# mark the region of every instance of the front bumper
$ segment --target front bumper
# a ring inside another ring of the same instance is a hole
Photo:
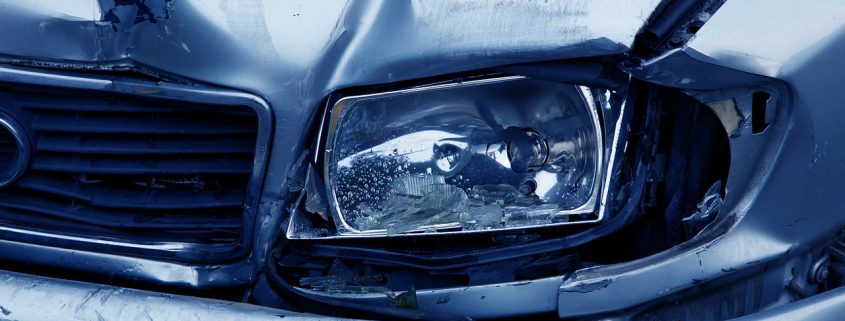
[[[138,290],[104,285],[50,278],[0,270],[0,320],[52,320],[56,321],[69,320],[214,320],[218,321],[233,320],[302,320],[341,320],[333,318],[304,314],[240,303]]]

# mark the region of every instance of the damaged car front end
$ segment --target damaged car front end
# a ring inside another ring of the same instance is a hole
[[[0,26],[0,252],[0,319],[20,320],[317,318],[418,319],[585,318],[651,320],[794,319],[842,315],[845,245],[842,187],[839,95],[843,24],[836,19],[845,6],[833,2],[818,7],[785,1],[472,1],[133,1],[85,0],[61,1],[4,2]]]

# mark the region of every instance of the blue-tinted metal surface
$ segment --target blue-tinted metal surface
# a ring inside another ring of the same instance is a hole
[[[845,287],[841,287],[836,289],[791,303],[738,318],[732,320],[739,321],[773,321],[780,320],[784,321],[795,320],[831,321],[840,320],[845,313]]]
[[[268,308],[240,303],[168,294],[42,277],[19,273],[0,271],[0,320],[34,321],[49,320],[55,321],[72,320],[98,320],[102,321],[133,320],[179,321],[186,320],[212,320],[216,321],[231,320],[346,320]]]
[[[4,259],[20,259],[16,251],[28,251],[34,263],[66,266],[128,278],[195,287],[249,283],[253,280],[277,232],[285,208],[286,176],[305,144],[309,125],[326,94],[343,88],[399,81],[517,63],[622,53],[628,51],[638,30],[659,1],[639,1],[609,5],[600,1],[525,2],[355,1],[160,1],[145,9],[96,0],[63,1],[4,1],[0,32],[2,62],[68,69],[136,69],[178,81],[197,82],[239,89],[262,98],[272,109],[275,123],[270,161],[258,213],[252,254],[244,263],[221,266],[196,266],[66,250],[2,241]],[[845,81],[845,67],[840,60],[845,48],[842,4],[831,0],[818,6],[784,0],[728,1],[688,44],[629,70],[635,77],[659,84],[686,89],[708,104],[734,98],[743,120],[752,116],[746,93],[760,89],[772,93],[770,127],[756,135],[748,122],[741,122],[731,138],[732,162],[721,218],[688,243],[637,261],[582,270],[570,278],[559,277],[524,283],[435,290],[419,293],[421,308],[480,316],[501,316],[557,310],[562,318],[616,312],[667,298],[704,283],[764,265],[778,263],[826,237],[845,224],[841,183],[845,177],[845,142],[841,138],[845,92],[839,88]],[[137,93],[138,87],[108,80],[52,75],[43,77],[46,82]],[[6,67],[0,75],[6,81],[18,81],[33,73]],[[819,302],[833,302],[836,291],[818,298]],[[524,289],[516,301],[508,300],[515,288]],[[807,311],[811,305],[798,305],[794,311]],[[160,92],[153,84],[140,88]]]
[[[562,285],[559,297],[559,315],[563,317],[580,316],[617,311],[675,295],[687,289],[748,269],[781,262],[806,250],[807,246],[832,236],[845,222],[840,209],[844,207],[841,184],[845,176],[841,161],[845,152],[845,143],[840,136],[845,114],[839,106],[845,95],[838,87],[845,79],[845,66],[841,62],[841,53],[845,50],[844,25],[841,20],[845,7],[840,3],[827,2],[823,5],[808,5],[787,1],[727,1],[687,46],[647,62],[640,68],[632,70],[633,75],[653,82],[675,87],[698,89],[699,98],[708,101],[731,96],[729,88],[739,86],[772,92],[776,102],[771,102],[767,112],[774,113],[772,125],[760,134],[752,134],[750,121],[745,122],[731,139],[732,158],[723,213],[727,214],[691,241],[654,256],[623,264],[598,267],[580,272]],[[736,99],[745,119],[750,119],[748,100]],[[714,238],[713,231],[726,231],[725,236]]]
[[[421,311],[437,312],[480,319],[511,317],[516,317],[528,314],[537,314],[553,312],[557,309],[557,292],[563,281],[563,277],[550,277],[536,280],[477,286],[416,291],[417,303]],[[347,299],[354,302],[377,306],[390,305],[389,301],[384,294],[330,294],[309,290],[301,290],[310,295]]]
[[[137,70],[177,82],[202,83],[237,89],[260,96],[273,111],[273,143],[266,151],[270,159],[255,225],[251,255],[243,261],[222,266],[194,266],[80,252],[71,255],[64,250],[33,247],[35,260],[43,264],[57,264],[163,283],[196,287],[242,284],[252,281],[278,232],[285,207],[286,176],[310,138],[306,136],[320,104],[327,94],[342,88],[420,78],[517,63],[622,53],[628,50],[642,25],[660,1],[640,0],[610,5],[588,0],[515,2],[463,1],[348,1],[173,0],[147,1],[143,4],[92,0],[61,1],[3,1],[0,23],[0,62],[74,70]],[[45,82],[121,92],[173,95],[152,84],[137,87],[106,79],[85,79],[62,75],[47,75]],[[34,73],[6,67],[3,79],[13,82]],[[191,87],[187,86],[177,95],[188,95]],[[84,260],[96,258],[103,264],[91,264]],[[23,244],[13,244],[16,249],[28,248]],[[7,260],[17,257],[7,250]]]
[[[265,238],[273,237],[267,232],[276,227],[266,224],[255,208],[261,189],[267,161],[267,147],[270,139],[271,113],[265,101],[253,95],[237,91],[170,83],[145,81],[131,78],[92,76],[82,77],[73,73],[59,72],[48,73],[27,67],[1,66],[0,71],[0,82],[27,85],[51,86],[71,90],[88,90],[97,92],[127,94],[142,97],[207,104],[224,108],[231,106],[248,106],[256,112],[258,121],[255,125],[259,133],[255,147],[255,157],[250,175],[251,184],[243,202],[246,206],[244,212],[243,227],[246,232],[238,244],[225,245],[223,251],[228,251],[228,257],[243,259],[229,263],[212,265],[209,261],[195,264],[138,258],[144,250],[166,252],[177,257],[181,255],[197,258],[205,256],[195,244],[152,240],[145,242],[131,242],[105,238],[53,234],[19,227],[1,226],[0,231],[14,238],[0,241],[7,250],[0,252],[3,259],[10,261],[21,261],[20,253],[27,253],[26,262],[57,268],[65,268],[121,278],[191,287],[227,286],[249,282],[257,271],[259,256],[253,255],[251,244],[267,242]],[[106,247],[128,248],[128,256],[98,253],[96,249]],[[54,241],[53,246],[42,245]]]
[[[140,247],[163,242],[182,243],[182,251],[175,250],[161,252],[124,250],[128,253],[186,260],[231,259],[238,251],[249,179],[254,169],[257,131],[260,126],[255,112],[250,107],[194,104],[184,100],[178,102],[71,89],[67,90],[4,83],[0,93],[0,110],[13,114],[28,130],[19,130],[24,142],[34,141],[31,161],[18,168],[24,176],[0,192],[0,218],[6,227],[33,228],[42,232],[85,238],[117,240]],[[2,230],[2,238],[15,239],[12,234]],[[105,251],[120,250],[109,244]],[[61,242],[61,246],[72,247],[70,242]],[[230,140],[231,137],[245,137],[240,140]],[[198,150],[199,143],[208,146]]]

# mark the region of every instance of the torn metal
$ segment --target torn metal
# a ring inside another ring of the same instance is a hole
[[[166,286],[205,288],[251,285],[280,238],[284,217],[292,216],[286,231],[290,239],[334,236],[324,223],[331,217],[330,201],[317,196],[321,185],[300,165],[323,107],[330,93],[480,70],[519,73],[560,81],[573,80],[533,64],[545,61],[628,54],[660,0],[638,0],[610,5],[596,1],[324,1],[194,0],[124,1],[86,0],[74,2],[34,1],[4,1],[0,22],[0,80],[5,84],[31,84],[187,101],[227,93],[223,99],[262,106],[267,143],[256,147],[265,158],[255,164],[253,202],[243,207],[252,214],[239,241],[243,249],[225,260],[190,262],[139,255],[103,254],[99,249],[120,245],[109,239],[85,239],[4,227],[5,232],[29,237],[62,239],[79,247],[36,244],[20,240],[0,240],[0,255],[5,261],[64,268]],[[780,292],[792,279],[786,277],[787,265],[809,270],[819,257],[804,247],[826,240],[845,224],[835,210],[845,207],[841,189],[845,143],[841,138],[845,75],[840,53],[845,50],[845,30],[840,21],[845,5],[808,6],[785,0],[701,1],[702,5],[663,10],[668,16],[645,29],[658,37],[650,51],[658,56],[635,57],[618,65],[639,81],[681,90],[713,109],[730,138],[730,175],[719,185],[712,185],[695,211],[669,213],[686,217],[687,233],[696,237],[672,248],[631,261],[586,267],[567,275],[511,282],[409,291],[391,298],[378,288],[364,288],[371,281],[337,267],[326,277],[298,278],[303,295],[383,306],[405,307],[492,318],[551,312],[565,318],[619,316],[668,299],[690,299],[698,288],[777,266],[742,284],[757,290],[755,282],[772,281]],[[185,319],[174,307],[220,319],[242,313],[268,318],[268,309],[182,297],[132,292],[128,299],[102,295],[122,290],[49,279],[24,277],[5,274],[8,298],[0,298],[2,318],[120,317],[114,306],[126,306],[140,318],[146,313],[169,313]],[[604,176],[602,196],[617,188],[624,192],[595,204],[602,209],[617,206],[620,212],[648,203],[657,189],[648,185],[668,174],[618,163],[615,170],[643,179],[624,184],[614,181],[622,174]],[[418,201],[416,210],[460,204],[497,194],[514,195],[514,190],[486,186],[470,193],[446,189],[405,191],[403,198],[386,202],[392,213],[410,211],[404,205]],[[842,300],[837,289],[788,307],[761,313],[762,320],[776,310],[787,316],[818,316],[811,311],[837,311],[831,305]],[[595,93],[609,98],[593,102],[603,111],[605,128],[624,129],[633,117],[622,100],[603,90]],[[478,255],[465,259],[444,254],[407,263],[430,270],[461,267],[491,258]],[[467,213],[479,227],[503,222],[509,213],[503,209],[481,207],[485,214]],[[48,288],[68,305],[35,309],[30,302],[57,303],[44,293],[15,289]],[[172,253],[190,253],[190,243],[134,245]],[[582,245],[575,238],[545,240],[546,249],[522,248],[546,255],[549,247]],[[612,159],[629,148],[629,137],[620,137],[603,151]],[[326,253],[349,256],[372,253],[322,245]],[[759,306],[796,299],[766,292]],[[583,74],[602,75],[603,65],[588,63],[578,70]],[[451,194],[453,202],[446,204],[422,197],[427,193]],[[394,224],[391,233],[405,233],[426,224]],[[151,298],[171,305],[150,312],[143,298]],[[812,294],[817,283],[794,286],[789,291]],[[586,85],[618,89],[624,82],[604,81]],[[630,134],[639,141],[657,139],[640,130]],[[506,235],[499,238],[531,241],[536,235]],[[771,96],[761,106],[753,101],[757,91]],[[510,258],[505,247],[488,250],[491,255]],[[382,229],[386,224],[361,220],[360,226]],[[510,217],[533,214],[518,208]],[[822,281],[820,267],[811,276]]]
[[[187,266],[181,263],[150,261],[185,273],[163,273],[143,268],[129,269],[118,275],[169,284],[197,287],[250,282],[264,259],[287,208],[287,173],[307,143],[304,134],[326,94],[341,88],[406,80],[525,62],[613,54],[629,50],[640,27],[660,1],[643,0],[610,6],[586,0],[495,4],[485,1],[442,2],[425,0],[402,2],[295,1],[291,2],[166,0],[156,1],[121,1],[87,0],[70,3],[39,1],[5,1],[0,33],[0,62],[69,71],[101,70],[136,71],[169,81],[233,88],[260,96],[273,110],[272,144],[264,148],[270,159],[256,211],[255,226],[244,239],[252,239],[250,255],[236,258],[248,268],[232,272],[213,265]],[[78,77],[70,80],[99,89],[129,90],[117,84]],[[134,257],[99,257],[105,262],[134,261]],[[93,266],[69,257],[70,265],[82,270]],[[216,271],[206,278],[192,270]],[[36,254],[64,250],[38,248]],[[51,76],[54,81],[64,81],[66,76]]]
[[[697,285],[721,278],[732,272],[779,262],[803,252],[795,244],[809,244],[834,234],[842,225],[841,216],[828,215],[843,202],[839,192],[826,192],[841,185],[843,174],[832,150],[845,150],[833,145],[840,145],[842,110],[836,107],[844,92],[833,88],[842,81],[842,66],[836,53],[843,47],[842,26],[836,19],[845,7],[805,7],[789,1],[727,1],[687,45],[649,61],[632,71],[633,76],[667,86],[686,88],[701,94],[710,102],[731,99],[738,95],[731,88],[744,88],[746,96],[757,89],[769,92],[777,101],[769,107],[774,119],[765,132],[754,135],[750,125],[741,126],[731,140],[731,167],[726,184],[727,193],[719,217],[693,240],[648,258],[614,266],[598,267],[579,272],[576,277],[566,281],[559,296],[559,316],[564,317],[594,315],[627,309],[661,298],[672,296],[676,298]],[[614,280],[607,288],[585,294],[563,291],[608,278]],[[736,101],[743,116],[751,114],[751,105]],[[771,17],[791,17],[785,25]],[[794,17],[814,17],[812,25]],[[824,146],[825,154],[813,153]],[[724,120],[734,123],[737,118],[733,116]],[[763,35],[778,35],[776,40]],[[604,300],[611,295],[615,300]]]
[[[723,199],[721,195],[722,182],[718,181],[709,188],[708,189],[703,198],[698,204],[696,210],[688,216],[683,218],[684,228],[686,235],[690,238],[699,232],[708,223],[713,220],[720,211],[723,204]]]

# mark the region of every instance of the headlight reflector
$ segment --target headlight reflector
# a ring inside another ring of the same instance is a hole
[[[602,136],[597,110],[592,106],[587,88],[519,77],[506,77],[418,88],[380,94],[346,97],[336,102],[331,111],[323,166],[329,209],[340,234],[388,234],[420,231],[504,229],[540,225],[597,221],[596,207],[603,175]]]

